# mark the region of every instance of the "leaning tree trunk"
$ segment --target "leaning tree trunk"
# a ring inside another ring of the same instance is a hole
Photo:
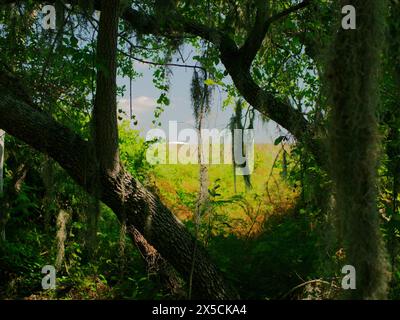
[[[12,135],[51,157],[61,165],[71,177],[89,193],[97,197],[113,210],[121,222],[125,223],[128,228],[135,228],[151,246],[153,246],[180,274],[188,283],[192,262],[192,254],[196,241],[183,225],[160,200],[158,196],[148,191],[124,169],[119,161],[116,128],[114,84],[111,84],[109,77],[115,78],[115,59],[116,41],[115,37],[117,20],[115,8],[117,1],[102,0],[103,11],[99,29],[106,30],[108,34],[99,34],[99,42],[105,42],[103,46],[98,42],[98,63],[108,69],[105,73],[101,67],[97,79],[97,88],[104,89],[96,91],[96,100],[94,108],[94,141],[86,141],[69,129],[61,125],[48,114],[38,110],[40,109],[27,92],[25,84],[15,76],[7,66],[0,62],[0,127]],[[213,299],[226,299],[238,297],[235,290],[225,283],[222,275],[211,261],[204,248],[198,243],[196,258],[197,267],[193,274],[193,294],[194,298]],[[107,105],[100,96],[107,94]]]
[[[377,207],[377,186],[378,126],[376,116],[378,101],[379,82],[378,81],[380,56],[382,47],[385,0],[342,0],[341,5],[354,5],[357,13],[357,25],[355,30],[345,30],[341,28],[336,31],[328,70],[326,75],[328,94],[332,106],[330,134],[331,173],[333,179],[336,204],[335,211],[338,216],[341,234],[346,254],[347,264],[355,266],[356,271],[356,290],[349,290],[350,298],[361,299],[386,298],[388,280],[386,259],[379,227],[379,219]]]
[[[227,284],[201,245],[197,243],[181,222],[163,204],[158,197],[147,190],[125,170],[119,161],[118,138],[115,97],[116,39],[118,19],[117,14],[118,0],[113,0],[101,0],[102,14],[100,18],[97,53],[97,63],[100,67],[97,76],[97,90],[94,108],[93,127],[93,141],[85,141],[78,135],[58,123],[48,114],[41,112],[25,89],[26,85],[14,76],[7,66],[0,64],[0,127],[40,151],[50,156],[62,166],[76,182],[111,208],[117,215],[120,221],[126,224],[127,228],[135,228],[144,238],[153,247],[177,270],[187,283],[189,278],[192,264],[192,253],[197,244],[196,263],[197,267],[193,274],[193,296],[197,298],[212,299],[225,299],[238,297],[236,292]]]
[[[184,284],[182,280],[171,265],[164,259],[161,256],[155,248],[149,244],[143,236],[136,228],[130,227],[127,231],[132,238],[135,244],[142,256],[146,263],[148,272],[154,274],[156,274],[164,290],[175,298],[179,298],[178,299],[186,297],[186,294],[183,288]]]
[[[90,143],[84,140],[69,129],[56,122],[51,116],[39,110],[26,93],[24,85],[4,67],[0,65],[0,118],[0,128],[4,129],[10,134],[51,157],[60,164],[75,181],[91,194],[95,194],[97,178],[96,167],[92,165],[97,161]],[[118,218],[122,219],[122,212],[125,212],[127,228],[131,226],[137,229],[144,237],[180,274],[187,282],[190,274],[193,250],[195,241],[185,227],[160,200],[158,196],[145,189],[140,183],[122,168],[115,174],[102,170],[100,177],[101,194],[100,199],[116,213]],[[236,291],[226,284],[222,276],[211,260],[203,247],[198,245],[196,257],[196,266],[193,277],[193,297],[208,299],[227,299],[237,297]]]

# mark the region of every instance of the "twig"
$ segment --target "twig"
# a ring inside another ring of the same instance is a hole
[[[329,285],[336,288],[340,288],[338,286],[334,285],[334,284],[324,280],[320,279],[313,279],[315,280],[310,280],[300,284],[296,286],[290,290],[284,295],[282,297],[283,300],[285,298],[298,289],[312,283],[321,283]]]
[[[151,61],[146,60],[139,58],[136,57],[130,54],[125,52],[122,50],[118,50],[119,52],[128,57],[139,62],[146,64],[161,66],[166,66],[179,67],[186,68],[199,69],[205,71],[205,68],[195,65],[178,64],[174,63],[162,63]]]

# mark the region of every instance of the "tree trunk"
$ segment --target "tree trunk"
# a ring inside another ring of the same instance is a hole
[[[141,254],[147,265],[148,273],[156,273],[164,290],[168,292],[176,298],[182,298],[186,297],[186,293],[184,290],[184,284],[177,274],[173,267],[164,259],[161,256],[154,247],[150,245],[138,230],[132,227],[131,226],[128,230],[129,235],[132,237],[135,244]]]
[[[4,189],[4,159],[5,137],[5,132],[2,130],[0,130],[0,238],[3,243],[6,239],[5,228],[6,223],[6,219],[4,209],[3,193]]]
[[[100,16],[99,28],[97,40],[96,59],[97,67],[96,94],[93,112],[93,138],[96,152],[96,156],[100,170],[105,170],[112,175],[116,175],[119,169],[119,156],[116,95],[117,49],[119,0],[104,0],[101,2],[103,10]]]
[[[353,5],[357,11],[357,30],[345,30],[341,27],[335,32],[330,65],[326,77],[332,108],[330,134],[331,173],[334,185],[336,203],[335,212],[339,215],[340,230],[346,255],[347,264],[354,266],[356,271],[356,289],[348,292],[351,298],[360,299],[381,299],[386,297],[388,279],[386,258],[379,226],[379,219],[377,207],[377,195],[378,139],[378,125],[376,117],[378,104],[379,80],[378,80],[382,46],[385,10],[384,0],[342,0],[341,5]]]

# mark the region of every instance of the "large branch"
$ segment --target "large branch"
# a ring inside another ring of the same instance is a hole
[[[233,39],[222,30],[210,28],[210,27],[185,18],[177,13],[166,20],[161,29],[155,17],[142,13],[130,8],[125,10],[123,17],[134,29],[146,34],[159,34],[167,37],[178,33],[198,36],[213,43],[220,51],[220,58],[226,69],[232,78],[237,89],[246,100],[250,104],[258,111],[276,122],[291,133],[297,138],[303,142],[314,155],[318,162],[323,157],[321,144],[313,138],[313,133],[308,122],[305,118],[302,113],[293,108],[288,100],[284,101],[269,93],[262,89],[252,78],[250,71],[251,64],[261,46],[266,33],[271,24],[285,17],[290,14],[308,6],[312,0],[304,0],[303,2],[288,8],[272,16],[268,20],[263,20],[264,13],[261,9],[257,15],[254,31],[249,34],[244,46],[238,49],[237,45]]]
[[[121,16],[133,29],[140,33],[158,35],[169,37],[185,34],[195,35],[211,42],[221,51],[221,59],[242,96],[257,110],[276,122],[291,133],[298,139],[308,144],[312,145],[312,150],[322,150],[316,141],[309,141],[311,136],[311,130],[307,121],[301,113],[292,108],[289,102],[280,100],[276,97],[260,88],[252,78],[249,71],[251,63],[259,49],[265,36],[265,32],[255,32],[251,33],[245,45],[239,50],[236,44],[229,35],[222,30],[210,27],[187,18],[176,12],[169,14],[161,27],[156,17],[128,7],[124,11]],[[308,5],[311,0],[304,0],[303,2],[287,9],[269,18],[261,29],[267,29],[271,23],[280,19],[291,13]],[[95,10],[101,10],[101,2],[98,0],[94,3]],[[16,0],[3,0],[2,3],[12,3]],[[70,0],[70,4],[77,4],[78,0]],[[256,23],[262,22],[261,15]],[[40,4],[43,0],[35,0]],[[55,1],[46,1],[51,3]]]
[[[124,13],[123,18],[135,29],[147,34],[161,34],[168,37],[168,32],[181,32],[201,37],[213,43],[220,51],[220,58],[226,69],[232,78],[237,89],[246,100],[250,104],[258,111],[276,122],[306,144],[312,153],[313,152],[318,160],[321,156],[321,147],[319,143],[312,138],[312,133],[309,124],[301,112],[294,109],[288,101],[283,101],[262,89],[252,78],[250,71],[251,63],[261,46],[267,30],[272,23],[308,5],[312,0],[305,0],[301,3],[293,6],[269,18],[263,25],[260,33],[257,26],[254,32],[250,34],[248,39],[243,47],[239,49],[234,41],[229,35],[218,29],[214,29],[187,19],[177,14],[173,16],[165,22],[165,29],[161,30],[158,25],[156,19],[148,15],[141,13],[129,8]],[[261,24],[263,14],[260,10],[256,23]]]
[[[312,0],[306,0],[296,5],[294,5],[268,18],[267,17],[267,4],[263,2],[259,4],[254,25],[246,40],[244,44],[240,49],[240,53],[242,57],[242,62],[244,66],[249,67],[256,56],[272,23],[286,17],[292,13],[304,8],[310,4]]]
[[[305,146],[313,155],[316,161],[322,165],[324,164],[325,150],[322,145],[321,141],[317,140],[313,131],[310,127],[309,123],[301,112],[293,108],[290,102],[287,100],[280,99],[260,87],[251,76],[250,67],[244,63],[241,63],[241,53],[237,50],[231,47],[221,47],[221,60],[232,79],[237,89],[247,101],[251,105],[262,114],[273,120],[281,126],[286,129],[305,145]]]
[[[252,77],[249,68],[242,64],[238,63],[238,59],[240,59],[240,53],[237,51],[227,50],[223,50],[221,56],[221,60],[231,76],[236,87],[246,100],[250,104],[260,112],[276,122],[283,127],[287,129],[296,137],[303,137],[308,131],[308,124],[301,112],[293,108],[289,102],[290,101],[281,100],[259,87]]]
[[[221,29],[214,29],[202,24],[188,19],[178,14],[172,15],[166,20],[161,30],[156,18],[129,8],[125,10],[123,17],[134,29],[145,34],[159,34],[167,37],[174,34],[179,33],[195,35],[207,40],[214,44],[220,51],[220,58],[226,69],[232,78],[237,89],[246,100],[250,104],[261,113],[267,116],[294,135],[296,138],[303,142],[306,146],[313,154],[318,162],[323,163],[324,149],[319,141],[315,140],[312,130],[308,122],[305,118],[302,113],[293,108],[288,100],[284,101],[269,93],[262,89],[254,80],[251,75],[250,70],[251,64],[261,46],[266,33],[271,24],[285,17],[290,14],[308,6],[312,0],[304,0],[303,2],[292,6],[272,16],[263,22],[264,11],[260,10],[254,27],[254,31],[250,33],[244,45],[239,49],[233,39]]]
[[[168,16],[162,26],[157,16],[148,14],[130,7],[126,7],[121,14],[121,18],[125,20],[136,31],[141,34],[150,34],[168,37],[185,34],[195,35],[216,44],[224,37],[224,31],[219,29],[210,27],[206,25],[187,18],[176,12],[169,12]],[[31,2],[39,4],[55,4],[57,0],[31,0]],[[4,5],[16,3],[23,3],[23,0],[0,0],[0,5]],[[102,11],[102,4],[101,0],[93,0],[93,7],[95,10]],[[69,0],[65,2],[72,5],[80,5],[80,0]]]
[[[0,128],[38,150],[50,156],[60,164],[74,180],[86,190],[93,194],[95,185],[97,181],[97,173],[93,164],[95,160],[90,144],[72,131],[56,122],[51,116],[43,112],[39,111],[26,93],[26,87],[6,69],[0,65]],[[116,175],[110,175],[105,170],[101,172],[100,181],[103,192],[100,199],[116,213],[120,220],[125,219],[128,228],[133,227],[139,231],[152,246],[182,275],[185,280],[189,279],[192,263],[192,256],[195,240],[180,221],[164,206],[158,197],[147,190],[136,180],[123,170]],[[193,281],[193,289],[197,298],[212,299],[227,299],[236,297],[235,291],[225,284],[223,277],[212,263],[203,247],[198,244]]]

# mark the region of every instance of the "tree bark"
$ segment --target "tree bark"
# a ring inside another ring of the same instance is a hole
[[[119,156],[118,137],[117,114],[116,89],[117,53],[118,21],[119,0],[102,0],[101,3],[103,10],[100,17],[99,28],[97,40],[96,61],[97,67],[96,94],[93,112],[93,127],[94,142],[98,163],[100,170],[104,170],[112,175],[116,175],[119,170]]]
[[[380,224],[377,205],[378,191],[377,186],[378,182],[377,177],[379,140],[377,114],[379,102],[379,85],[380,64],[383,45],[386,7],[384,0],[343,0],[339,3],[342,7],[349,4],[357,8],[357,25],[355,30],[346,30],[341,27],[338,18],[338,29],[334,34],[334,38],[329,65],[326,76],[327,89],[332,107],[329,134],[331,162],[330,166],[335,195],[335,213],[339,216],[340,231],[348,265],[354,266],[356,273],[356,290],[349,290],[349,297],[356,299],[386,299],[389,276],[385,250],[380,229]]]
[[[154,247],[150,245],[140,232],[136,229],[131,226],[128,230],[129,235],[132,237],[137,248],[146,262],[148,271],[149,273],[157,275],[164,290],[171,294],[175,298],[184,298],[188,296],[184,290],[184,284],[183,282],[169,262],[162,258],[161,256]]]
[[[6,239],[5,228],[6,223],[6,219],[4,210],[3,206],[3,202],[4,180],[4,158],[5,136],[5,132],[2,130],[0,130],[0,238],[3,243]]]
[[[4,157],[5,139],[5,132],[2,130],[0,130],[0,196],[2,195],[4,187]]]

